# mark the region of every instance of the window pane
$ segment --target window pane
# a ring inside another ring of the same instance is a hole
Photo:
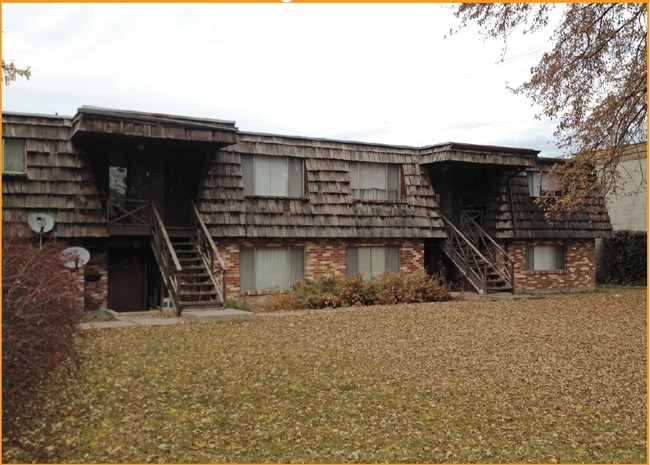
[[[242,171],[244,190],[244,195],[255,195],[254,186],[253,156],[247,155],[242,155],[241,158],[242,167]]]
[[[304,276],[304,249],[300,248],[291,248],[290,251],[290,270],[289,283],[291,287],[300,279]]]
[[[270,170],[270,159],[267,157],[256,156],[254,159],[254,194],[257,195],[266,196],[270,195],[270,189],[271,191],[269,174]]]
[[[358,265],[357,272],[362,274],[364,280],[368,280],[372,278],[371,253],[371,248],[367,247],[358,247],[357,250],[357,267]]]
[[[346,250],[346,271],[347,275],[351,275],[355,274],[359,272],[358,261],[358,249],[354,247],[348,247]]]
[[[564,246],[535,246],[526,248],[526,269],[530,270],[547,271],[564,269]]]
[[[386,249],[386,263],[385,270],[395,273],[399,273],[399,247],[390,247]]]
[[[303,160],[295,158],[289,158],[289,197],[303,197],[304,193],[303,182]]]
[[[371,277],[375,278],[382,274],[385,270],[386,264],[386,249],[381,247],[370,247],[371,255]]]
[[[290,288],[289,279],[289,256],[288,249],[282,248],[271,248],[267,249],[255,249],[255,289],[274,289],[272,288],[286,289]]]
[[[559,270],[564,269],[565,265],[564,264],[564,246],[557,246],[555,247],[554,248],[554,263],[555,269]]]
[[[242,291],[254,289],[255,288],[254,277],[254,249],[240,249],[240,287]]]
[[[400,165],[388,165],[388,180],[386,200],[398,200],[400,192]]]
[[[529,192],[531,196],[538,197],[540,196],[541,181],[541,177],[540,173],[528,173]]]
[[[288,196],[288,162],[287,158],[274,158],[272,157],[268,159],[269,161],[269,167],[270,189],[268,195],[275,196]]]
[[[25,148],[25,141],[22,139],[3,139],[3,173],[26,173]]]

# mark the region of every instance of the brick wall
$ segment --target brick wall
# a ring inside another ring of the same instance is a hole
[[[595,239],[573,240],[534,240],[513,242],[508,245],[507,252],[515,259],[515,292],[554,290],[586,289],[595,287]],[[536,245],[563,245],[565,249],[565,269],[554,271],[526,271],[526,246],[534,246]]]
[[[107,271],[108,264],[107,257],[107,247],[87,247],[91,256],[89,263],[83,269],[84,282],[83,283],[84,307],[86,311],[91,311],[101,309],[106,309],[108,304],[108,294]]]
[[[396,246],[400,247],[400,272],[411,272],[424,269],[424,240],[384,240],[380,239],[358,240],[325,239],[319,240],[279,239],[224,239],[215,241],[221,255],[227,267],[226,278],[226,294],[228,298],[240,295],[239,258],[239,248],[260,247],[300,247],[305,249],[305,268],[304,277],[311,278],[330,276],[344,276],[346,272],[346,248],[353,246]],[[250,294],[261,293],[258,291],[246,293]]]

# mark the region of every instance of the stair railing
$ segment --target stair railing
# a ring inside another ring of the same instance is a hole
[[[164,284],[173,302],[176,309],[177,316],[180,316],[182,311],[181,302],[179,293],[180,289],[180,280],[179,278],[182,268],[162,220],[155,206],[152,203],[152,223],[151,246],[155,257],[161,272]]]
[[[483,294],[487,292],[487,279],[490,262],[466,236],[448,219],[444,215],[440,215],[444,221],[447,238],[444,244],[443,249],[455,265],[479,293]]]
[[[221,300],[225,305],[225,278],[226,266],[202,218],[194,201],[191,201],[193,220],[195,227],[195,238],[200,255],[209,272],[210,277]]]
[[[477,248],[487,254],[495,269],[512,288],[513,284],[514,268],[515,261],[500,245],[496,243],[492,237],[484,231],[482,227],[477,223],[471,215],[461,211],[461,223],[464,227],[464,233]]]

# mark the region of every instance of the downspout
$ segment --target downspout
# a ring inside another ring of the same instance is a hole
[[[525,171],[525,168],[520,168],[512,174],[508,176],[507,181],[507,185],[511,214],[513,225],[514,239],[518,238],[517,222],[515,214],[514,201],[513,203],[512,193],[511,180],[521,172]],[[510,275],[511,273],[511,283],[513,295],[516,291],[515,286],[515,276],[514,261],[511,265]],[[508,253],[507,243],[506,245],[506,253]]]
[[[525,171],[525,168],[521,168],[512,174],[508,176],[507,181],[508,195],[513,226],[514,235],[514,239],[518,238],[517,222],[515,214],[514,201],[513,203],[512,193],[511,180],[521,172]]]

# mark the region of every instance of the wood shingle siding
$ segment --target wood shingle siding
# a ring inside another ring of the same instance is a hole
[[[54,235],[65,238],[102,237],[107,236],[105,215],[99,199],[98,192],[85,155],[76,152],[71,141],[71,118],[3,113],[3,137],[25,139],[27,173],[22,175],[3,175],[2,191],[3,195],[3,221],[16,222],[26,224],[28,216],[32,213],[47,213],[55,219]]]
[[[584,239],[589,238],[610,237],[612,228],[603,197],[592,197],[588,206],[578,213],[571,214],[569,219],[552,223],[546,221],[543,210],[535,203],[534,198],[530,194],[526,171],[514,175],[505,173],[503,181],[499,184],[499,192],[493,211],[495,238],[502,239],[540,239],[563,238]],[[511,191],[508,195],[508,177],[511,177],[510,184]],[[510,202],[510,195],[512,199],[512,208]]]
[[[218,237],[383,238],[427,238],[444,237],[442,221],[437,214],[435,195],[428,180],[426,171],[418,165],[417,150],[407,148],[247,133],[239,133],[239,143],[220,151],[212,162],[200,200],[199,207],[212,234]],[[244,196],[240,157],[244,154],[300,158],[305,160],[304,168],[307,182],[307,195],[303,199]],[[350,164],[355,162],[368,162],[398,164],[402,167],[405,197],[396,202],[364,202],[353,199],[350,183]]]

